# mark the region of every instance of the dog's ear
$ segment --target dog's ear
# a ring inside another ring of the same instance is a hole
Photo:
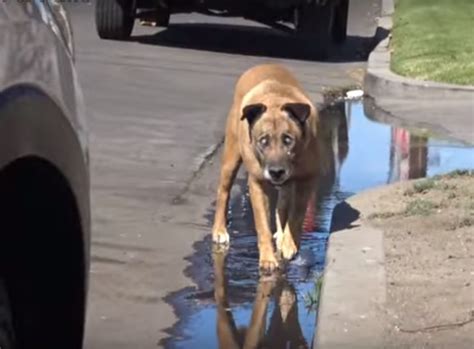
[[[303,126],[310,115],[311,111],[311,108],[309,104],[303,103],[286,103],[280,108],[283,110],[287,112],[291,118],[292,118],[296,121],[301,125]]]
[[[258,104],[253,104],[245,106],[242,111],[242,113],[241,120],[246,119],[251,127],[257,119],[257,118],[261,116],[267,109],[265,105],[261,103],[256,103]]]

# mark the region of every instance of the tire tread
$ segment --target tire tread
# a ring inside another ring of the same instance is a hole
[[[106,39],[124,40],[129,38],[132,31],[134,22],[134,16],[132,16],[131,3],[129,0],[97,0],[95,14],[96,26],[99,37]]]

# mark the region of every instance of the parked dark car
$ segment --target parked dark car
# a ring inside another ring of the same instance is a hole
[[[31,0],[27,1],[0,1],[0,261],[0,349],[20,348],[77,349],[82,347],[86,308],[88,277],[90,216],[89,211],[89,178],[86,134],[83,103],[74,66],[74,48],[71,28],[65,11],[58,0]]]
[[[311,52],[324,56],[333,44],[339,44],[345,41],[347,36],[347,26],[349,7],[349,0],[96,0],[96,26],[99,37],[106,39],[124,40],[129,38],[133,29],[135,18],[155,22],[157,26],[167,27],[170,21],[170,16],[175,13],[196,12],[214,16],[229,17],[241,17],[263,23],[278,29],[294,33],[297,40],[301,40],[302,45]]]

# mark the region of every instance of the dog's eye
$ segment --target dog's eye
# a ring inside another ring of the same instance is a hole
[[[287,135],[283,135],[283,136],[282,140],[284,145],[289,146],[293,144],[293,138]]]
[[[267,147],[269,143],[269,140],[267,136],[265,136],[259,139],[259,143],[262,148]]]

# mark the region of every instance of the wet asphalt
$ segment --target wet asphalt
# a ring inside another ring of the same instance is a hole
[[[293,69],[315,101],[321,102],[323,88],[351,85],[360,77],[368,52],[374,43],[375,22],[380,6],[377,0],[351,1],[349,29],[350,36],[346,45],[326,62],[315,62],[299,55],[290,38],[240,19],[223,19],[192,14],[173,15],[169,29],[136,27],[133,38],[126,42],[103,41],[97,37],[94,25],[93,3],[68,4],[76,40],[77,66],[89,114],[91,158],[93,229],[90,291],[86,343],[87,349],[155,348],[161,346],[177,319],[174,309],[167,301],[172,293],[194,285],[194,281],[183,273],[190,263],[184,258],[194,254],[193,244],[209,234],[208,215],[213,200],[218,172],[219,145],[222,141],[225,116],[231,100],[233,85],[240,74],[254,64],[275,61],[285,64]]]

